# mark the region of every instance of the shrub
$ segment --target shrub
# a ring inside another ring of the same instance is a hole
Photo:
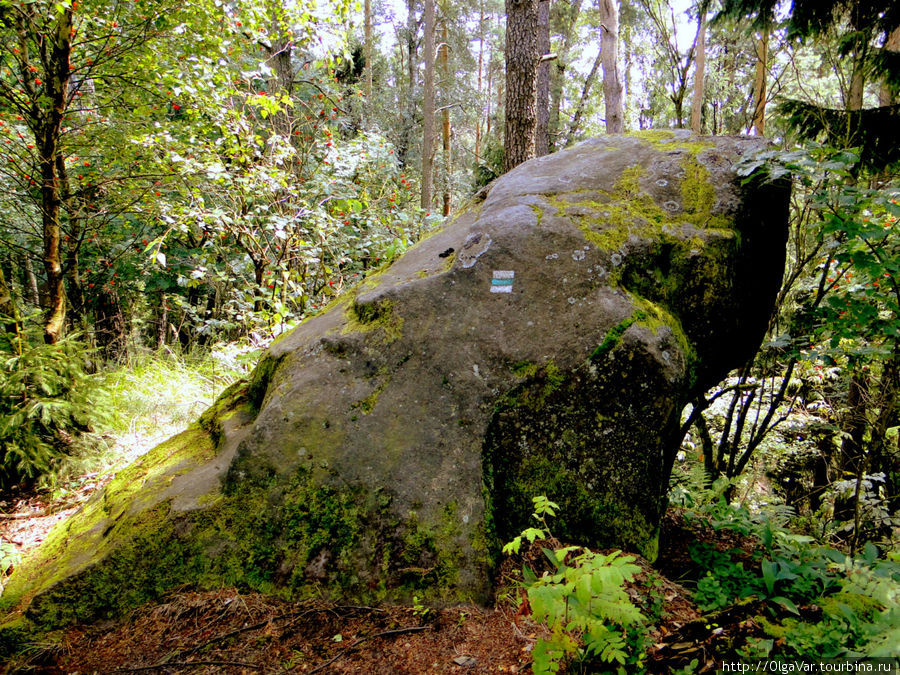
[[[24,345],[21,353],[0,352],[0,488],[7,488],[21,481],[52,476],[77,435],[88,430],[102,414],[92,402],[92,380],[85,372],[88,351],[75,337],[69,337],[54,345],[40,344],[32,346]]]

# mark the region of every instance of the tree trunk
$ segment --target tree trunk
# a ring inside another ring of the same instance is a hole
[[[550,61],[540,60],[538,65],[536,89],[536,113],[535,156],[543,156],[549,153],[549,101],[550,79]],[[538,45],[537,54],[539,59],[550,53],[550,30],[549,26],[550,0],[538,0]]]
[[[85,314],[86,300],[80,271],[79,256],[83,235],[83,230],[81,210],[77,199],[73,200],[69,187],[68,175],[66,170],[65,159],[62,154],[57,154],[57,175],[60,187],[60,193],[61,203],[69,214],[65,263],[66,287],[69,315],[68,320],[70,325],[76,326],[78,330],[89,330],[89,322]]]
[[[486,103],[487,107],[485,119],[485,129],[484,136],[489,138],[491,133],[492,125],[492,118],[494,113],[493,104],[494,61],[493,54],[493,50],[489,53],[487,74],[486,95]]]
[[[633,50],[632,35],[633,37],[631,22],[625,22],[624,28],[620,23],[620,32],[622,40],[622,51],[624,55],[624,71],[623,75],[624,95],[624,110],[625,114],[624,125],[627,130],[633,128],[633,119],[634,99],[632,90],[633,84],[633,58],[632,54]]]
[[[702,2],[699,11],[699,25],[695,67],[693,95],[691,113],[691,128],[694,133],[702,133],[702,116],[704,93],[706,54],[706,8]]]
[[[869,403],[869,380],[858,364],[853,363],[848,366],[850,370],[850,382],[845,410],[841,425],[843,433],[836,475],[843,477],[851,475],[861,475],[865,470],[865,454],[864,441],[867,424],[867,414]],[[852,520],[857,500],[852,496],[836,499],[834,510],[834,519],[841,521]]]
[[[537,35],[538,13],[537,0],[506,0],[507,21],[506,40],[506,103],[504,148],[505,152],[504,171],[508,171],[535,156],[537,49]]]
[[[889,35],[884,45],[884,49],[893,52],[900,52],[900,26],[898,26]],[[890,87],[884,82],[879,90],[879,105],[884,106],[891,105],[896,102],[896,98],[893,94]]]
[[[479,22],[478,24],[479,36],[478,68],[477,73],[477,99],[479,103],[480,110],[476,124],[475,133],[475,146],[474,150],[476,166],[480,164],[481,154],[481,134],[483,119],[483,108],[481,108],[483,83],[484,32],[484,13],[483,0],[479,4]],[[488,110],[490,106],[490,92],[488,92]]]
[[[0,267],[0,351],[7,351],[21,355],[21,340],[22,332],[21,319],[17,305],[3,273],[2,267]]]
[[[848,110],[861,110],[863,106],[863,101],[865,86],[865,71],[862,63],[857,62],[854,67],[851,77],[850,87],[848,96],[847,107]]]
[[[162,292],[159,297],[159,304],[157,316],[156,335],[155,346],[157,350],[161,350],[166,345],[167,339],[168,315],[168,303],[166,294]]]
[[[877,403],[878,413],[871,429],[869,447],[869,472],[873,474],[882,473],[885,477],[885,491],[889,504],[887,511],[895,514],[900,504],[900,454],[891,445],[897,445],[898,441],[890,437],[889,430],[900,425],[900,343],[895,341],[892,355],[884,362],[879,383],[879,397]],[[890,523],[875,523],[881,535],[890,535]]]
[[[765,115],[767,92],[767,69],[769,33],[767,28],[762,33],[756,43],[756,54],[757,58],[753,100],[754,104],[753,124],[754,134],[761,136],[765,135]]]
[[[575,110],[573,116],[567,135],[565,144],[567,147],[573,143],[579,131],[584,110],[594,81],[601,64],[603,47],[602,46],[594,61],[584,84],[580,98]]]
[[[372,46],[372,21],[371,0],[364,0],[364,36],[365,44],[364,48],[365,52],[365,92],[367,101],[371,104],[373,75]]]
[[[24,265],[27,281],[27,286],[30,303],[36,308],[41,308],[41,303],[38,282],[30,255],[23,255]]]
[[[430,210],[433,192],[433,158],[435,134],[434,125],[434,76],[435,54],[435,9],[434,0],[425,0],[424,25],[424,58],[425,56],[423,103],[423,135],[422,158],[421,209]]]
[[[574,0],[568,9],[568,19],[565,24],[562,44],[557,54],[555,65],[551,70],[550,94],[551,98],[549,114],[548,130],[549,150],[554,150],[558,140],[562,134],[560,120],[561,107],[563,88],[568,57],[576,24],[580,11],[582,0]]]
[[[442,201],[442,214],[445,218],[450,215],[451,201],[451,185],[452,163],[450,137],[451,137],[450,108],[445,99],[441,110],[442,124],[442,154],[443,158]],[[442,26],[440,56],[443,82],[443,91],[448,92],[451,86],[449,60],[449,49],[446,19]]]
[[[406,110],[403,117],[400,147],[398,147],[398,159],[405,167],[409,162],[409,156],[414,146],[414,134],[417,105],[416,88],[417,56],[417,24],[415,14],[416,0],[407,0],[407,23],[405,36],[406,40],[407,62],[407,93]]]
[[[623,87],[618,66],[618,42],[619,20],[618,0],[598,0],[598,7],[601,19],[601,36],[602,46],[600,54],[603,68],[604,98],[607,134],[613,134],[624,133]]]
[[[48,101],[49,105],[43,112],[36,138],[39,151],[39,161],[41,180],[43,258],[48,290],[48,305],[44,328],[44,340],[52,345],[60,340],[64,331],[66,312],[65,286],[61,255],[61,178],[58,174],[57,160],[62,121],[66,108],[66,97],[70,75],[70,58],[73,8],[61,7],[49,52],[46,81],[43,85],[43,91],[33,93]]]

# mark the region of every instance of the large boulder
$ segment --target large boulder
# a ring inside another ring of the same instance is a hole
[[[271,346],[248,381],[231,388],[191,429],[163,444],[124,471],[76,516],[61,525],[13,577],[1,602],[46,627],[111,614],[185,584],[207,587],[228,584],[298,595],[322,591],[362,599],[401,597],[413,591],[437,601],[487,600],[500,544],[528,524],[532,496],[545,494],[562,505],[554,534],[591,545],[627,548],[653,559],[684,404],[750,357],[763,335],[784,267],[788,194],[785,185],[741,184],[732,167],[743,156],[766,147],[763,139],[696,137],[677,131],[600,138],[522,165],[499,180],[448,225]]]

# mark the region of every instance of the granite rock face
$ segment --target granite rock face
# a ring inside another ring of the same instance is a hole
[[[545,494],[563,506],[554,533],[565,540],[627,548],[653,559],[684,404],[746,360],[762,338],[783,271],[789,193],[785,185],[741,185],[732,168],[738,158],[766,147],[761,139],[650,132],[643,135],[603,137],[520,166],[497,181],[451,223],[271,346],[248,382],[233,387],[188,431],[157,448],[126,470],[79,514],[61,526],[13,578],[1,602],[45,627],[115,613],[176,586],[233,584],[302,596],[317,589],[360,599],[401,597],[414,591],[436,601],[487,600],[500,544],[528,525],[532,495]]]

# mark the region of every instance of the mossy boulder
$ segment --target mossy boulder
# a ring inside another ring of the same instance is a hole
[[[321,592],[364,600],[418,595],[445,602],[488,599],[500,544],[528,524],[532,495],[545,494],[563,506],[555,534],[567,540],[630,549],[653,559],[684,404],[749,357],[762,338],[783,270],[788,193],[785,185],[741,185],[731,168],[740,157],[766,146],[753,138],[709,138],[666,132],[606,137],[524,164],[500,179],[448,225],[327,309],[272,344],[249,381],[231,388],[193,428],[157,448],[124,472],[76,516],[61,524],[11,579],[1,604],[45,628],[112,614],[185,584],[203,587],[229,584],[295,596]]]

